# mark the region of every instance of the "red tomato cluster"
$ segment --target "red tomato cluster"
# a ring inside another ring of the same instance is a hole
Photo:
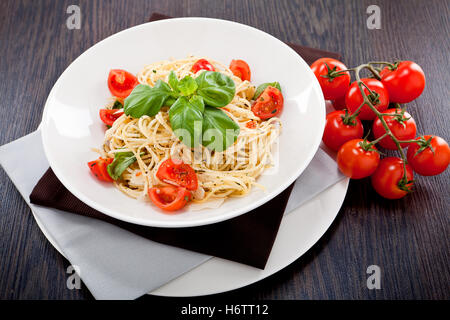
[[[445,171],[450,162],[450,148],[445,140],[437,136],[427,135],[416,137],[417,130],[416,123],[412,117],[404,108],[400,108],[398,103],[406,103],[412,101],[421,95],[425,86],[425,75],[420,66],[411,61],[403,61],[390,64],[379,70],[379,80],[372,78],[362,78],[361,88],[357,81],[350,83],[349,69],[340,61],[329,58],[323,58],[314,62],[311,67],[322,89],[325,99],[331,100],[336,111],[327,114],[323,139],[324,145],[337,152],[337,161],[339,169],[346,175],[353,179],[359,179],[371,176],[372,185],[378,194],[389,199],[400,199],[410,192],[413,186],[413,172],[426,176],[436,175]],[[380,153],[375,145],[384,149],[395,150],[407,147],[406,158],[407,162],[398,157],[392,157],[380,158]],[[363,138],[363,125],[361,120],[374,120],[371,126],[371,130],[373,134],[373,143]],[[363,91],[373,106],[382,114],[378,115],[364,102]],[[397,103],[394,107],[389,108],[389,103]]]

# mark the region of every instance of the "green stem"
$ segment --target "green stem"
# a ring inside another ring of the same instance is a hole
[[[346,72],[355,71],[355,68],[350,68],[348,69],[341,70],[335,71],[334,70],[333,74],[343,73]]]
[[[391,137],[400,153],[401,157],[403,161],[403,175],[402,180],[406,182],[407,180],[407,174],[406,167],[407,159],[403,150],[400,144],[401,143],[394,135],[388,126],[386,122],[383,117],[383,115],[393,115],[391,114],[384,114],[377,110],[368,97],[368,96],[364,91],[363,86],[367,88],[370,95],[372,92],[362,81],[359,74],[362,69],[367,69],[373,73],[377,78],[378,73],[370,64],[384,64],[388,65],[393,66],[393,64],[386,62],[369,62],[369,63],[361,65],[355,68],[355,75],[357,83],[363,99],[362,105],[367,105],[376,115],[380,120],[385,130],[385,134],[381,137],[372,142],[374,144],[378,142],[378,141],[387,136]],[[373,72],[374,70],[376,74]]]
[[[402,116],[402,114],[398,113],[380,113],[381,116],[393,116],[395,117]]]
[[[390,62],[380,61],[373,61],[366,63],[369,65],[376,64],[380,64],[389,66],[393,66],[394,64]]]
[[[401,144],[408,143],[415,143],[419,142],[415,139],[410,139],[412,140],[399,140],[397,141]]]
[[[369,144],[370,146],[374,145],[380,141],[384,138],[390,134],[386,132],[386,133],[375,140],[370,142]]]
[[[381,78],[381,77],[378,71],[376,70],[369,64],[367,68],[368,70],[372,72],[372,73],[376,78],[378,80],[382,79]]]

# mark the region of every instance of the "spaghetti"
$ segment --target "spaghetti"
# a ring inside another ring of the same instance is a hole
[[[115,153],[130,151],[136,156],[136,161],[125,170],[120,178],[113,183],[128,196],[138,199],[144,199],[151,187],[167,183],[159,180],[156,175],[159,165],[165,160],[171,158],[177,158],[190,165],[196,172],[198,179],[198,189],[193,192],[193,202],[206,202],[219,199],[223,200],[229,197],[243,196],[249,193],[253,186],[264,188],[255,181],[265,169],[273,165],[272,147],[281,130],[281,120],[276,117],[263,121],[252,112],[252,99],[256,88],[247,80],[243,81],[232,73],[226,66],[215,60],[208,59],[215,69],[234,80],[236,88],[235,95],[231,102],[221,109],[240,126],[240,132],[235,143],[222,152],[212,151],[201,145],[192,149],[181,142],[174,134],[170,125],[168,107],[163,107],[159,113],[152,117],[145,115],[139,118],[133,118],[124,114],[120,116],[106,132],[102,149],[97,151],[105,158],[114,158]],[[194,74],[191,70],[194,63],[200,59],[193,56],[185,59],[160,61],[147,66],[138,73],[137,78],[140,83],[153,87],[158,79],[167,82],[170,71],[174,71],[179,80],[186,76],[197,77],[202,71]],[[106,109],[113,108],[111,103]]]

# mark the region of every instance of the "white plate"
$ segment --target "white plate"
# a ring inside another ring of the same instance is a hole
[[[220,293],[231,290],[237,289],[261,280],[284,268],[301,256],[319,240],[334,220],[344,200],[350,179],[347,178],[332,186],[286,216],[282,220],[270,257],[264,270],[262,270],[220,258],[213,258],[150,293],[154,295],[179,297],[180,296],[196,296]],[[61,250],[48,233],[36,215],[33,214],[38,225],[51,244],[62,254]]]
[[[147,23],[120,32],[96,44],[81,55],[65,70],[54,86],[47,100],[44,110],[42,132],[44,150],[51,167],[58,178],[75,196],[88,205],[114,218],[142,225],[162,227],[182,227],[203,225],[218,222],[240,215],[260,206],[280,193],[296,179],[311,161],[320,143],[325,121],[325,104],[318,82],[309,67],[299,55],[284,43],[270,35],[254,28],[233,22],[223,20],[203,18],[178,18]],[[285,105],[281,118],[283,122],[283,131],[279,140],[277,169],[275,174],[264,175],[257,180],[268,189],[264,192],[256,189],[246,197],[229,199],[220,208],[186,212],[175,215],[163,214],[149,202],[137,201],[126,196],[110,184],[100,183],[90,175],[86,163],[98,156],[90,149],[102,145],[105,129],[98,117],[98,111],[107,101],[110,95],[106,83],[108,73],[111,68],[123,68],[135,74],[147,64],[172,57],[183,58],[190,54],[211,57],[226,64],[236,57],[248,62],[252,71],[252,83],[259,84],[264,82],[279,81],[283,90]]]

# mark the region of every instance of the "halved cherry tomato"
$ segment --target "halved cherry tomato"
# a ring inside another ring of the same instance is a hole
[[[274,87],[268,86],[262,93],[258,98],[254,104],[253,104],[251,109],[254,114],[258,117],[263,120],[279,115],[282,112],[284,101],[282,93],[278,89]]]
[[[374,94],[369,96],[369,98],[377,110],[381,112],[387,109],[389,104],[389,95],[387,90],[384,86],[383,83],[375,79],[369,78],[361,79]],[[356,81],[351,84],[351,85],[346,95],[345,103],[350,113],[354,113],[359,107],[362,104],[363,100],[359,87]],[[375,113],[371,110],[369,106],[365,105],[360,109],[358,117],[362,120],[372,120],[376,117]],[[363,86],[364,93],[368,95],[369,91]]]
[[[244,61],[242,60],[232,60],[229,67],[233,74],[238,77],[243,81],[245,80],[250,81],[251,77],[251,73],[249,65]]]
[[[311,68],[317,79],[321,87],[325,99],[330,100],[335,100],[345,96],[350,84],[350,76],[349,72],[333,73],[334,72],[342,70],[346,70],[347,68],[343,63],[335,59],[331,58],[320,58],[314,62],[311,66]]]
[[[369,150],[365,150],[362,146],[364,139],[355,139],[347,142],[339,149],[337,156],[337,164],[342,173],[353,179],[360,179],[371,175],[376,169],[380,161],[380,156],[375,147],[371,146]]]
[[[114,109],[100,109],[99,113],[100,117],[101,120],[107,125],[112,126],[116,119],[117,120],[122,114],[123,116],[124,112],[118,112],[118,110]]]
[[[246,127],[250,129],[255,129],[257,124],[257,122],[255,120],[251,120],[246,123]]]
[[[387,65],[380,73],[381,81],[388,90],[391,102],[407,103],[417,98],[423,91],[425,87],[425,82],[426,82],[424,73],[421,67],[417,64],[411,61],[403,61],[395,65],[393,70]]]
[[[110,71],[108,78],[108,87],[112,95],[121,98],[126,98],[131,92],[138,83],[137,78],[132,74],[124,70],[118,69],[114,69]]]
[[[114,181],[110,176],[107,170],[107,166],[114,160],[110,158],[105,159],[101,157],[96,160],[88,162],[88,165],[91,171],[99,180],[107,182],[112,182]]]
[[[152,202],[157,206],[162,209],[166,211],[174,211],[178,210],[182,208],[190,201],[191,197],[191,193],[187,189],[183,187],[167,186],[161,187],[153,187],[149,189],[148,194]]]
[[[194,170],[190,165],[186,164],[182,161],[177,159],[167,159],[162,163],[158,169],[156,174],[157,178],[164,182],[168,183],[172,183],[178,186],[183,187],[189,190],[196,190],[198,187],[198,181],[197,176]]]
[[[382,112],[384,113],[403,114],[403,116],[382,116],[391,131],[395,137],[399,140],[410,140],[415,138],[417,129],[416,124],[414,120],[408,112],[402,112],[401,110],[392,108]],[[386,131],[380,119],[378,117],[373,123],[372,129],[375,139],[379,138],[386,133]],[[392,150],[397,150],[397,146],[391,137],[387,136],[378,142],[381,147]],[[408,146],[408,142],[400,144],[402,148]]]
[[[341,146],[346,142],[353,139],[358,139],[362,137],[364,132],[363,126],[361,122],[357,117],[353,119],[352,123],[344,123],[344,119],[346,118],[346,112],[341,110],[340,110],[329,113],[326,117],[326,122],[323,136],[322,141],[323,139],[324,144],[334,151],[338,151]]]
[[[418,141],[422,141],[422,143],[411,143],[408,148],[407,155],[408,162],[412,167],[414,171],[423,176],[431,176],[439,174],[446,170],[450,162],[450,148],[446,141],[440,137],[436,136],[427,135],[417,138]]]
[[[195,62],[191,69],[192,73],[196,73],[200,70],[204,70],[215,71],[215,68],[210,64],[208,60],[204,59],[199,59],[199,60]]]
[[[409,193],[413,185],[413,172],[410,165],[406,164],[406,173],[407,181],[403,182],[402,181],[404,170],[402,158],[394,157],[388,157],[382,159],[377,169],[371,177],[372,185],[377,193],[383,197],[389,199],[398,199],[403,197]]]

